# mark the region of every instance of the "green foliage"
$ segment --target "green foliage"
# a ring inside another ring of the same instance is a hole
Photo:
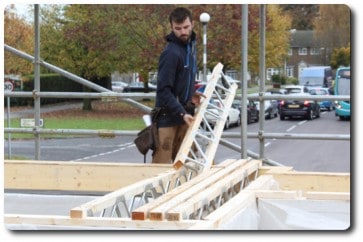
[[[276,75],[272,75],[271,77],[271,81],[273,85],[285,85],[287,81],[287,80],[286,76],[282,75],[274,74]]]
[[[298,83],[299,83],[297,78],[295,77],[288,77],[286,81],[286,84],[298,85]]]
[[[217,62],[223,63],[226,69],[239,69],[241,60],[241,4],[192,4],[188,5],[158,4],[70,4],[66,5],[46,4],[41,6],[41,57],[46,61],[84,78],[90,80],[102,79],[109,76],[113,71],[126,72],[134,71],[140,73],[145,81],[147,78],[147,72],[157,70],[159,56],[166,43],[163,37],[170,32],[169,14],[177,6],[184,6],[192,10],[194,21],[194,29],[197,35],[198,68],[202,70],[203,50],[202,25],[199,21],[199,17],[202,12],[207,12],[212,16],[207,28],[208,40],[208,68],[213,68]],[[284,14],[277,4],[266,5],[266,66],[281,66],[288,49],[288,32],[291,20],[288,15]],[[259,11],[260,5],[250,4],[249,9],[248,24],[249,36],[249,68],[254,76],[258,73],[259,51],[259,24],[260,20]]]
[[[351,63],[350,62],[351,57],[350,52],[350,46],[346,47],[345,47],[334,49],[333,52],[330,65],[335,69],[339,67],[340,66],[350,66]]]
[[[48,92],[82,92],[82,85],[71,80],[58,74],[40,74],[40,85],[41,91]],[[22,78],[24,79],[23,86],[23,91],[30,92],[34,90],[34,75],[27,75]],[[11,104],[13,105],[20,106],[33,105],[33,98],[11,98]],[[41,98],[40,100],[42,105],[45,104],[57,103],[71,100],[71,98],[66,99],[62,98]]]

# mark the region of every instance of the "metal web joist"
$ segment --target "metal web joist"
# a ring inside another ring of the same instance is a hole
[[[228,118],[228,114],[235,96],[237,85],[234,83],[231,84],[225,77],[222,71],[223,66],[220,62],[215,67],[211,76],[206,85],[204,92],[205,98],[198,108],[194,117],[195,119],[191,127],[189,127],[180,149],[174,161],[174,168],[178,169],[183,166],[199,171],[210,168],[213,162],[218,145],[225,125]],[[211,119],[213,124],[211,126]]]
[[[219,63],[214,69],[211,78],[206,85],[204,92],[205,97],[195,114],[195,120],[189,128],[174,162],[174,170],[156,177],[144,180],[109,194],[103,197],[82,205],[71,210],[71,218],[81,218],[98,216],[103,217],[124,217],[143,220],[149,217],[149,216],[155,220],[164,220],[164,212],[155,212],[150,215],[148,211],[152,208],[155,209],[156,203],[152,201],[170,198],[172,190],[178,193],[185,189],[186,194],[190,194],[186,189],[194,185],[200,186],[201,180],[207,187],[209,182],[212,184],[220,175],[212,181],[209,177],[217,171],[210,169],[228,116],[228,113],[233,101],[237,87],[237,85],[229,83],[222,72],[223,65]],[[187,217],[193,218],[200,217],[212,208],[217,208],[244,187],[247,176],[239,175],[238,189],[231,187],[223,187],[213,199],[198,209],[198,211],[193,211]],[[224,170],[221,174],[227,175],[230,168]],[[216,100],[220,105],[213,104],[212,98]],[[186,215],[173,215],[179,219]],[[213,125],[210,124],[210,119],[213,119]],[[201,171],[205,171],[202,174],[198,175]]]
[[[75,218],[98,217],[112,217],[127,218],[131,217],[131,212],[135,209],[154,200],[159,197],[167,193],[177,187],[187,182],[197,174],[193,171],[190,171],[186,169],[181,169],[179,170],[170,170],[155,177],[146,179],[110,193],[92,201],[72,209],[70,212],[70,217]]]

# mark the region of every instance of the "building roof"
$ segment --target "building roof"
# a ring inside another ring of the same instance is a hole
[[[297,30],[291,32],[290,46],[293,48],[306,47],[319,47],[319,45],[317,41],[315,40],[314,35],[314,31],[310,30]]]

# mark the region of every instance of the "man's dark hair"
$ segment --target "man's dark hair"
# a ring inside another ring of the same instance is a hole
[[[170,14],[169,19],[171,25],[173,21],[174,22],[179,24],[182,23],[189,17],[190,21],[192,21],[192,16],[191,12],[187,9],[182,7],[177,7],[179,8],[174,9],[172,13]]]

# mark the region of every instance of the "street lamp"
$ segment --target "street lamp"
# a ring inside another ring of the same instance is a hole
[[[210,20],[210,15],[207,13],[202,13],[200,16],[200,21],[203,25],[203,82],[206,83],[207,81],[207,25]]]

